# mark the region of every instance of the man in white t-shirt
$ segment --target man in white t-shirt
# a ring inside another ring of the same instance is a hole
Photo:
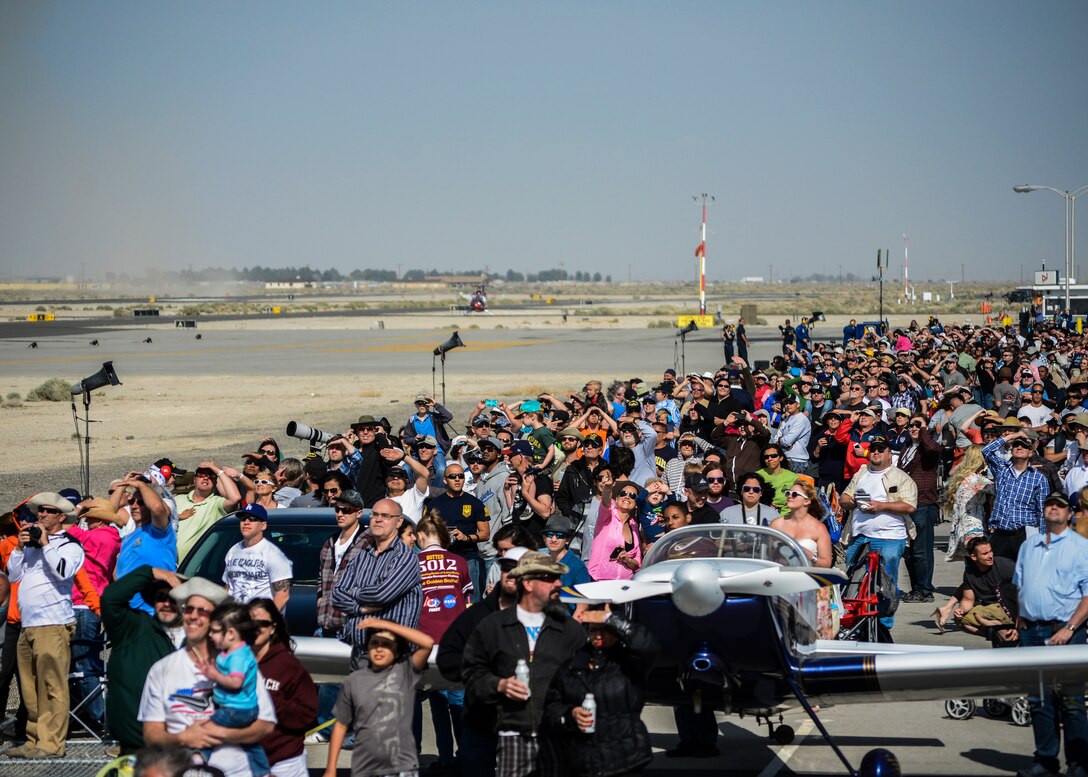
[[[250,777],[251,773],[245,752],[239,745],[257,744],[273,731],[277,718],[263,678],[258,674],[258,720],[244,728],[224,728],[209,722],[214,710],[212,699],[214,684],[197,669],[197,662],[215,661],[215,648],[209,638],[210,616],[216,606],[227,598],[226,592],[211,581],[196,577],[171,590],[171,595],[182,607],[185,642],[181,648],[155,663],[151,668],[143,688],[138,715],[146,744],[195,749],[213,748],[209,764],[222,770],[226,777]]]
[[[239,525],[242,541],[231,547],[226,556],[223,579],[231,596],[239,602],[245,604],[257,598],[271,598],[281,612],[289,600],[292,575],[292,563],[274,544],[264,538],[264,531],[267,527],[267,513],[264,507],[255,504],[238,513]]]
[[[1040,383],[1034,383],[1031,388],[1030,403],[1022,405],[1017,412],[1017,418],[1027,418],[1032,428],[1038,433],[1047,432],[1047,419],[1058,417],[1051,408],[1043,403],[1044,395],[1044,386]]]
[[[869,463],[861,467],[851,480],[840,499],[843,509],[852,510],[851,525],[852,540],[846,551],[846,560],[848,568],[854,565],[866,547],[879,553],[883,565],[893,584],[897,584],[899,565],[906,549],[909,516],[917,508],[917,486],[907,473],[891,464],[892,457],[889,442],[885,436],[873,436],[869,442]],[[880,620],[887,629],[892,629],[894,617],[885,617]]]

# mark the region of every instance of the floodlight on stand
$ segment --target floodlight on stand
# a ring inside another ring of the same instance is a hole
[[[90,444],[91,440],[89,432],[91,395],[94,390],[107,386],[116,386],[121,384],[111,361],[103,362],[100,370],[71,386],[72,401],[71,405],[76,432],[76,437],[79,445],[82,492],[85,496],[90,494]],[[78,423],[79,419],[74,397],[78,394],[83,394],[84,418],[84,432],[81,440]]]
[[[112,360],[103,363],[102,368],[95,373],[78,382],[71,387],[71,392],[73,395],[81,393],[89,394],[93,390],[109,385],[113,386],[122,385],[114,369]]]
[[[449,339],[435,348],[433,351],[433,357],[439,357],[442,365],[442,377],[441,384],[443,405],[446,401],[445,384],[445,362],[447,352],[457,348],[466,347],[456,330]],[[436,363],[434,358],[432,358],[432,396],[435,392],[435,379]]]
[[[681,342],[681,370],[686,376],[686,338],[688,334],[700,330],[693,318],[688,324],[678,331],[676,337],[680,338]],[[674,347],[674,362],[675,360],[675,345]]]

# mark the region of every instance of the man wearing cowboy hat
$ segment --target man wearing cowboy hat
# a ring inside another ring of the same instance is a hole
[[[523,554],[510,576],[517,581],[518,604],[487,616],[472,633],[465,647],[462,667],[468,706],[488,705],[496,708],[498,740],[497,777],[531,774],[536,771],[540,745],[538,735],[548,689],[557,670],[587,640],[582,626],[567,616],[567,609],[558,599],[562,575],[567,573],[568,567],[553,560],[549,554],[530,551]],[[528,685],[516,679],[515,669],[520,659],[532,665]]]
[[[59,758],[64,756],[69,707],[68,675],[71,639],[75,629],[75,618],[71,593],[76,572],[83,566],[85,555],[80,543],[69,536],[62,527],[65,520],[75,520],[76,506],[57,493],[45,492],[34,496],[29,503],[32,516],[18,533],[18,544],[9,559],[8,572],[11,583],[20,583],[19,603],[22,619],[22,629],[16,651],[23,699],[28,713],[27,742],[22,746],[5,751],[6,756],[19,758]]]
[[[171,596],[182,609],[185,640],[181,648],[155,663],[148,674],[140,701],[138,718],[143,724],[143,734],[146,744],[194,749],[213,749],[208,764],[221,770],[228,777],[251,777],[251,772],[244,750],[238,746],[258,743],[271,733],[277,720],[270,696],[263,683],[258,683],[258,719],[245,728],[223,728],[208,721],[214,711],[212,696],[214,684],[199,671],[198,665],[214,661],[215,648],[209,637],[211,615],[217,606],[228,600],[228,593],[220,586],[205,578],[195,577],[171,590]]]

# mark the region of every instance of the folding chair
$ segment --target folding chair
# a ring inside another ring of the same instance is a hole
[[[73,725],[77,726],[99,743],[105,742],[103,734],[106,730],[104,713],[101,724],[89,716],[90,707],[97,699],[105,697],[108,686],[108,681],[104,668],[101,675],[89,675],[81,671],[70,672],[68,676],[70,697],[74,698],[82,694],[80,687],[81,681],[90,676],[96,680],[96,686],[76,704],[69,709],[70,725],[69,737],[71,737]],[[102,650],[103,667],[109,643],[103,639],[88,640],[80,639],[72,639],[71,646],[74,653],[78,647]]]

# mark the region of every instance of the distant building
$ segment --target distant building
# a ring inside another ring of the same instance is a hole
[[[294,281],[283,281],[265,282],[265,290],[305,289],[317,287],[315,283],[311,281],[303,281],[298,280]]]
[[[764,277],[760,276],[748,276],[740,279],[739,283],[744,283],[761,284],[765,283]]]

